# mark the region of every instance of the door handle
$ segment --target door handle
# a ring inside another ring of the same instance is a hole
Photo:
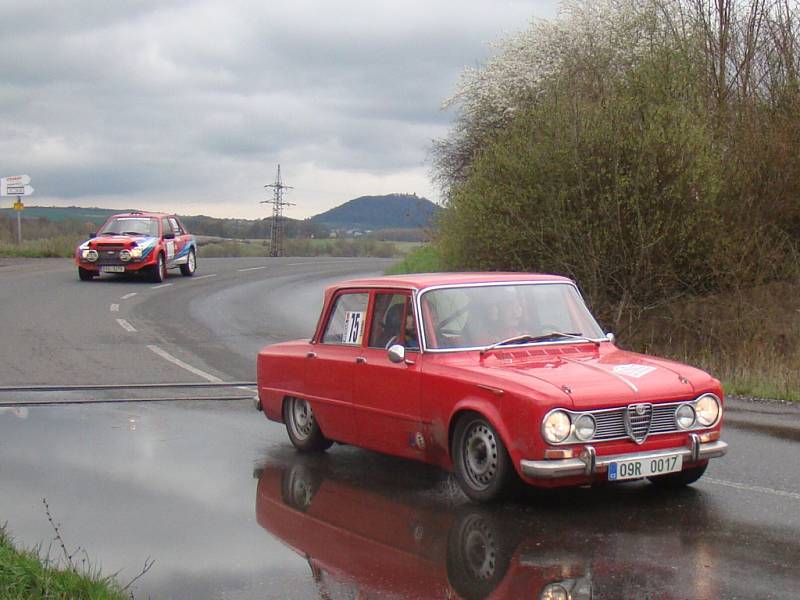
[[[355,362],[359,364],[365,364],[367,363],[367,359],[364,357],[356,357]]]
[[[312,351],[309,351],[306,356],[308,358],[315,358],[317,357],[317,353]]]

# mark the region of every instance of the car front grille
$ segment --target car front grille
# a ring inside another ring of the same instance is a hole
[[[650,435],[683,431],[678,428],[675,417],[676,409],[685,402],[664,404],[636,404],[625,407],[587,412],[595,419],[596,429],[592,441],[607,441],[620,439],[631,438],[640,443]]]
[[[121,265],[125,264],[119,258],[119,254],[124,246],[116,244],[109,244],[105,245],[99,245],[95,247],[98,253],[98,259],[97,264],[102,265]]]

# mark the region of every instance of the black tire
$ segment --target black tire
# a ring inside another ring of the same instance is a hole
[[[475,413],[468,413],[459,419],[454,432],[451,451],[457,480],[464,493],[473,501],[488,503],[499,500],[506,496],[511,489],[516,474],[507,451],[499,435],[484,417]]]
[[[152,281],[156,283],[161,283],[166,279],[167,273],[166,264],[163,253],[159,253],[156,264],[152,268]]]
[[[705,464],[680,471],[680,472],[652,477],[648,477],[649,481],[656,486],[667,488],[677,488],[684,487],[693,483],[700,479],[707,469],[708,463]]]
[[[182,275],[188,277],[193,276],[196,270],[196,254],[194,249],[192,248],[189,252],[187,259],[187,263],[180,265],[180,270]]]
[[[322,452],[326,450],[332,445],[332,441],[325,438],[313,414],[310,403],[303,399],[289,397],[284,400],[283,411],[283,419],[290,439],[295,448],[303,452]]]
[[[80,281],[90,281],[98,274],[93,271],[79,267],[78,268],[78,273]]]
[[[474,509],[458,517],[457,522],[451,529],[448,535],[447,554],[446,563],[448,580],[456,593],[465,600],[477,600],[486,598],[491,595],[506,576],[513,550],[504,538],[494,516],[486,511]]]

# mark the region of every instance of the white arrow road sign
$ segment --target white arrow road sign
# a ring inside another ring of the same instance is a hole
[[[8,185],[4,182],[0,186],[0,196],[27,196],[31,195],[34,191],[33,187],[29,185]]]

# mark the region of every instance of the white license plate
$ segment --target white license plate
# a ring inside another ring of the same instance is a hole
[[[682,455],[678,454],[639,459],[623,460],[610,463],[608,469],[608,481],[617,481],[633,479],[676,472],[682,470]]]
[[[110,266],[101,266],[100,268],[101,272],[114,273],[125,273],[125,266],[118,266],[112,265]]]

